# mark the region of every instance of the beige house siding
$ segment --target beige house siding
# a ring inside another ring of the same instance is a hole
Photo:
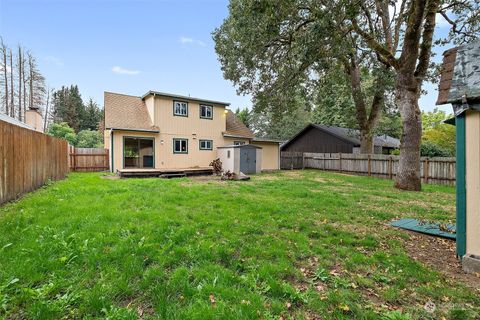
[[[480,112],[476,111],[466,111],[466,133],[465,131],[466,145],[466,219],[467,223],[466,236],[466,250],[467,254],[471,254],[480,255],[480,138]]]
[[[262,147],[262,158],[261,162],[262,166],[262,170],[278,170],[279,168],[279,145],[278,143],[268,142],[261,142],[253,141],[252,143],[255,145]]]
[[[113,131],[113,154],[114,152],[113,161],[113,171],[115,172],[119,169],[123,169],[123,137],[137,137],[154,138],[154,155],[155,167],[157,167],[159,162],[157,155],[158,155],[158,147],[160,146],[158,136],[158,134],[154,133],[146,132],[124,131]]]
[[[188,101],[188,117],[176,116],[173,113],[173,107],[174,99],[160,96],[155,96],[154,104],[155,112],[154,125],[160,128],[159,141],[159,146],[156,153],[156,164],[157,168],[176,168],[207,167],[216,157],[216,147],[224,145],[224,140],[222,134],[225,130],[226,126],[225,115],[225,107],[217,105],[207,104],[213,106],[213,119],[204,119],[200,118],[200,102]],[[173,139],[188,139],[188,154],[173,154]],[[199,144],[201,140],[212,140],[213,143],[212,150],[200,150]]]
[[[204,104],[212,106],[213,112],[213,119],[200,119],[200,106],[202,102],[190,100],[186,97],[178,100],[188,102],[188,116],[175,116],[173,112],[173,106],[175,98],[159,95],[147,95],[143,101],[138,97],[129,96],[106,93],[105,103],[111,112],[105,113],[106,117],[114,118],[110,127],[118,129],[113,131],[113,146],[110,140],[111,131],[107,129],[104,133],[104,142],[106,148],[113,150],[113,157],[111,153],[113,171],[123,168],[123,137],[146,137],[155,139],[154,164],[156,169],[176,169],[198,167],[207,167],[217,156],[217,147],[231,145],[236,141],[250,142],[250,138],[243,138],[223,137],[227,129],[227,113],[224,105],[207,102]],[[259,160],[263,170],[278,169],[278,160],[279,148],[277,143],[261,143],[263,152]],[[188,139],[188,153],[182,154],[173,152],[173,139]],[[143,125],[139,129],[147,131],[136,131],[132,128],[123,126],[123,122],[129,123],[128,111],[132,107],[136,115],[135,120]],[[212,140],[212,150],[200,150],[200,140]],[[147,132],[149,130],[158,130],[159,132]],[[132,129],[132,131],[120,129]],[[240,159],[232,155],[236,160]]]
[[[155,101],[154,96],[147,96],[144,101],[149,115],[152,122],[153,124],[154,122],[155,116],[154,99]]]
[[[225,145],[234,145],[234,142],[238,141],[242,141],[246,144],[250,144],[249,143],[250,140],[245,138],[237,138],[227,137],[223,137]]]

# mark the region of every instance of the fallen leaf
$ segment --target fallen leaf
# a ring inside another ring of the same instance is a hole
[[[209,299],[212,305],[215,305],[216,304],[216,300],[214,295],[212,294],[210,294]]]

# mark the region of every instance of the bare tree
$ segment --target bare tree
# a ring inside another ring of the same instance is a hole
[[[9,49],[10,59],[10,104],[10,115],[11,117],[15,117],[14,94],[14,80],[13,73],[14,68],[13,61],[13,53],[11,49]]]
[[[47,91],[45,83],[45,79],[41,73],[39,72],[36,60],[32,54],[29,52],[27,53],[28,61],[28,82],[29,90],[28,99],[29,97],[28,107],[32,109],[40,109],[44,103],[44,98]]]
[[[5,90],[4,95],[4,108],[5,114],[9,115],[9,96],[8,79],[7,58],[7,47],[5,43],[4,44],[3,39],[0,38],[0,47],[2,58],[3,79],[4,89]]]
[[[23,55],[21,46],[18,46],[17,68],[18,70],[18,119],[23,122],[22,111],[22,79],[23,73],[22,69],[23,63]]]

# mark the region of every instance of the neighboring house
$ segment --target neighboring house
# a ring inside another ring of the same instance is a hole
[[[31,108],[25,111],[25,122],[20,121],[4,114],[0,113],[0,120],[28,129],[44,133],[43,132],[43,118],[41,114],[37,108]]]
[[[438,95],[437,105],[451,103],[455,114],[456,136],[456,253],[462,260],[464,270],[468,272],[480,272],[480,199],[479,195],[480,185],[480,65],[480,41],[476,41],[444,52],[444,56]]]
[[[314,124],[310,124],[291,139],[282,145],[281,151],[294,152],[329,153],[358,153],[360,150],[359,130],[338,127]],[[374,136],[374,153],[379,154],[389,154],[391,151],[400,147],[400,140],[386,135]]]
[[[217,148],[230,145],[247,144],[254,144],[262,149],[261,164],[261,170],[279,170],[279,142],[257,138],[230,110],[226,109],[229,103],[153,91],[149,91],[141,97],[105,92],[104,110],[105,132],[104,137],[105,147],[110,149],[111,165],[111,171],[130,169],[180,169],[209,167],[210,162],[218,157]]]

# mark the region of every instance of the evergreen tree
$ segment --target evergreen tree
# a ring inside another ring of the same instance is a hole
[[[81,127],[81,130],[98,130],[99,128],[99,124],[103,117],[103,113],[101,109],[99,108],[97,103],[90,98],[85,107],[85,112],[84,112],[80,127]]]
[[[90,128],[90,119],[86,120],[88,116],[77,85],[73,85],[69,87],[62,86],[62,88],[53,93],[52,105],[54,117],[54,122],[65,122],[78,133],[81,130]],[[89,124],[85,125],[87,121]]]

